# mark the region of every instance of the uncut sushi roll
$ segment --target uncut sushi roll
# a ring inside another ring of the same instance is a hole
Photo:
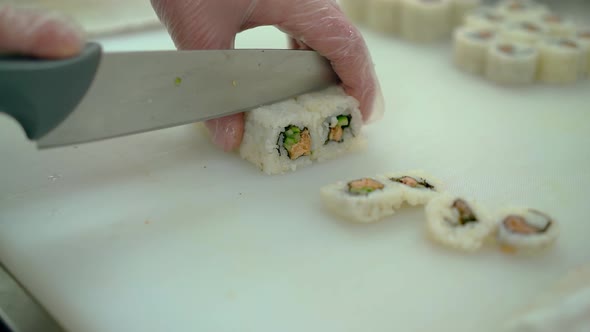
[[[553,13],[545,13],[539,17],[539,21],[547,28],[547,35],[554,37],[570,37],[574,34],[576,30],[576,26],[572,21],[561,16]]]
[[[342,181],[324,186],[320,190],[321,201],[328,211],[337,216],[350,221],[360,223],[369,223],[376,222],[386,217],[393,215],[403,202],[403,193],[396,187],[391,186],[385,178],[377,176],[372,178],[368,177],[345,182]]]
[[[367,10],[367,6],[368,0],[339,0],[340,7],[346,16],[353,22],[357,24],[363,24],[366,22]]]
[[[550,216],[538,210],[527,208],[506,208],[498,214],[496,218],[498,225],[496,240],[501,246],[504,251],[514,253],[512,252],[533,253],[539,251],[554,245],[560,233],[559,224]]]
[[[451,31],[452,9],[452,5],[451,0],[402,0],[402,8],[400,20],[401,24],[401,33],[402,37],[408,40],[416,42],[430,42],[444,39],[449,36]]]
[[[452,0],[452,26],[457,27],[462,26],[465,22],[465,16],[471,11],[481,6],[482,0]]]
[[[485,209],[471,200],[451,195],[439,195],[431,200],[425,207],[428,233],[433,240],[441,244],[454,249],[471,252],[480,249],[483,245],[493,234],[496,228],[496,224]]]
[[[488,50],[486,64],[485,75],[487,79],[500,84],[529,84],[535,81],[539,55],[537,49],[529,45],[513,42],[501,41],[497,41],[492,44]]]
[[[242,158],[256,165],[264,172],[268,174],[280,174],[290,171],[294,171],[298,168],[312,164],[311,156],[314,142],[313,129],[319,119],[318,115],[307,111],[304,107],[296,103],[292,98],[285,101],[261,107],[245,113],[245,129],[239,152]]]
[[[366,23],[368,27],[375,31],[387,34],[394,35],[399,33],[400,28],[399,24],[401,11],[401,0],[367,0],[367,8]]]
[[[496,33],[492,30],[485,28],[480,28],[462,27],[456,29],[453,37],[454,43],[453,52],[455,65],[464,71],[479,75],[485,73],[487,53],[490,46],[496,39]]]
[[[545,40],[539,44],[539,50],[540,56],[539,60],[538,77],[541,82],[548,83],[563,84],[576,82],[579,76],[586,72],[587,64],[586,51],[585,47],[572,38],[553,38]]]
[[[442,182],[438,180],[431,175],[419,170],[409,170],[411,171],[389,173],[383,174],[382,177],[386,178],[390,187],[396,188],[403,193],[403,200],[412,206],[423,205],[427,203],[441,192],[442,188]]]
[[[296,101],[310,113],[314,116],[316,122],[311,126],[315,139],[312,146],[313,151],[312,160],[316,160],[320,162],[333,159],[346,153],[362,149],[366,146],[366,140],[361,131],[363,123],[358,101],[354,98],[347,95],[341,87],[332,87],[321,91],[305,94],[296,98]]]
[[[549,8],[545,5],[529,0],[505,0],[499,2],[496,7],[499,12],[505,15],[508,19],[513,20],[531,19],[550,12]]]
[[[524,20],[520,21],[515,21],[507,23],[501,27],[501,38],[507,41],[525,43],[533,46],[537,44],[544,38],[545,38],[549,31],[543,24],[529,20]]]
[[[503,14],[499,13],[496,9],[488,7],[481,7],[467,13],[464,18],[465,25],[466,27],[487,29],[497,31],[506,22],[506,18]]]

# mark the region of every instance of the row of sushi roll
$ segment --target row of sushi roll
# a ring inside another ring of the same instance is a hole
[[[359,223],[372,223],[393,216],[397,210],[401,209],[404,203],[411,206],[425,206],[426,221],[429,238],[440,244],[460,251],[473,252],[480,249],[487,243],[496,243],[504,251],[510,253],[536,253],[555,244],[560,232],[559,225],[552,217],[536,209],[517,207],[506,208],[493,214],[473,199],[462,197],[445,192],[442,182],[422,171],[413,171],[384,174],[348,181],[341,181],[320,187],[320,196],[325,209],[340,218]]]
[[[481,0],[339,0],[343,12],[355,23],[364,26],[374,31],[393,36],[397,36],[415,42],[429,42],[448,39],[453,28],[462,24],[465,13],[481,5]]]
[[[531,1],[513,0],[501,2],[497,7],[481,7],[469,12],[465,17],[464,24],[454,31],[453,59],[457,67],[467,72],[485,77],[491,81],[502,84],[530,84],[537,81],[556,84],[572,83],[587,78],[590,70],[590,27],[576,26],[572,21],[551,12],[547,7]]]
[[[306,94],[276,103],[260,107],[245,113],[245,128],[242,142],[239,151],[241,157],[257,166],[265,173],[270,175],[287,173],[309,165],[315,162],[321,162],[339,157],[344,154],[362,149],[366,146],[366,138],[361,131],[363,123],[358,101],[354,98],[347,95],[341,87],[333,86],[323,90]]]

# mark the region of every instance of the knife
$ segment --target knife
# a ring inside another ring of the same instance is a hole
[[[6,55],[0,56],[0,111],[13,117],[22,127],[29,140],[36,142],[37,148],[41,149],[86,143],[203,121],[245,111],[333,85],[339,81],[328,61],[316,52],[305,50],[265,50],[259,49],[237,50],[158,51],[107,53],[96,43],[88,43],[77,57],[59,60],[50,60]]]

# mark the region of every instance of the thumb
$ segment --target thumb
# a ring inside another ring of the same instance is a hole
[[[73,56],[80,52],[84,43],[84,35],[81,28],[72,21],[63,16],[56,13],[48,13],[31,10],[18,10],[8,6],[0,6],[0,51],[23,54],[46,58],[60,58]]]

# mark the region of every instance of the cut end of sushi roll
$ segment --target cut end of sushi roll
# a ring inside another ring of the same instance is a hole
[[[395,213],[396,208],[400,206],[403,199],[401,192],[388,184],[385,178],[377,177],[368,177],[345,182],[340,181],[320,188],[320,194],[323,204],[329,212],[343,219],[359,223],[371,223],[379,221]]]
[[[503,40],[523,43],[534,46],[548,34],[549,30],[546,26],[538,22],[531,20],[518,20],[520,21],[515,21],[504,24],[501,29],[501,36]]]
[[[545,13],[540,16],[539,21],[547,27],[548,31],[548,35],[555,37],[569,37],[573,35],[576,29],[575,25],[572,21],[562,17],[562,16],[552,13]]]
[[[490,7],[481,7],[470,11],[466,14],[464,19],[466,27],[476,28],[480,28],[489,29],[495,31],[499,30],[501,26],[507,22],[506,16],[495,9]]]
[[[465,198],[452,195],[441,195],[434,198],[427,204],[425,209],[426,213],[428,233],[433,240],[450,248],[470,252],[480,249],[487,240],[494,232],[496,228],[496,224],[485,209],[471,200]]]
[[[488,28],[462,27],[455,30],[454,35],[454,48],[453,52],[454,62],[457,67],[462,70],[470,73],[479,75],[484,73],[488,48],[490,44],[496,40],[496,33],[494,29]]]
[[[531,253],[536,252],[551,246],[555,243],[560,233],[558,223],[550,216],[538,210],[527,208],[509,208],[500,212],[496,219],[498,223],[497,241],[505,251],[512,253],[522,252],[527,253]]]
[[[383,174],[382,176],[387,179],[391,187],[398,188],[403,194],[403,200],[412,206],[423,205],[427,203],[442,191],[443,183],[431,175],[419,170],[411,170],[404,172],[398,172]]]
[[[549,8],[546,5],[540,4],[534,1],[522,0],[508,0],[504,1],[500,1],[496,7],[499,12],[505,15],[510,19],[527,19],[536,17],[550,12]]]
[[[485,75],[489,80],[500,84],[515,85],[530,84],[535,81],[539,58],[538,52],[536,48],[524,43],[505,41],[499,40],[491,44],[487,53]]]
[[[539,80],[546,83],[562,84],[567,83],[573,83],[577,81],[579,77],[585,73],[587,68],[587,49],[584,45],[573,38],[549,38],[542,41],[539,45],[540,58],[538,74]]]

